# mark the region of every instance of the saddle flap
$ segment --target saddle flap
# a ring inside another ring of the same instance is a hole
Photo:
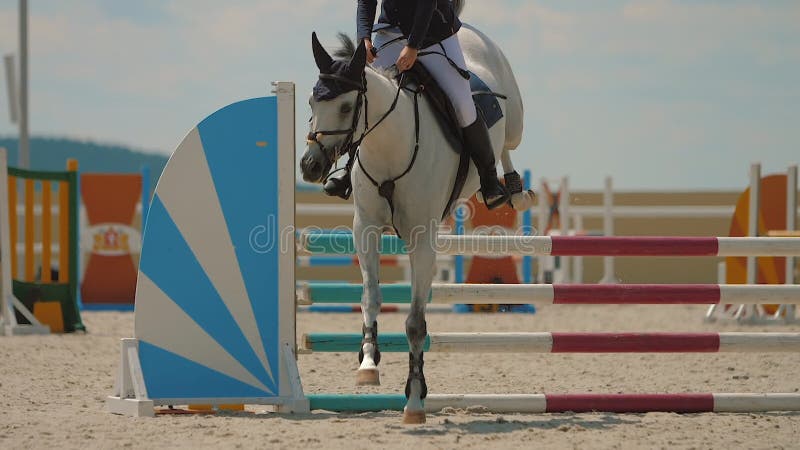
[[[422,87],[423,96],[427,99],[433,109],[438,123],[452,144],[458,144],[452,148],[458,153],[463,143],[461,132],[453,104],[448,96],[423,64],[417,61],[404,78],[405,87],[414,88]],[[487,128],[490,128],[501,120],[504,116],[497,97],[505,98],[491,90],[484,80],[471,71],[469,81],[474,103],[479,112],[478,119],[486,122]]]
[[[503,118],[503,113],[498,100],[498,94],[492,91],[488,85],[479,77],[475,73],[471,72],[469,81],[473,99],[477,109],[482,112],[483,119],[489,129]]]
[[[463,145],[463,138],[461,134],[461,128],[459,127],[454,108],[449,98],[427,69],[418,60],[409,71],[405,72],[406,76],[401,78],[406,88],[417,90],[421,90],[423,96],[428,102],[433,110],[435,119],[451,145],[450,148],[457,153],[461,153]]]

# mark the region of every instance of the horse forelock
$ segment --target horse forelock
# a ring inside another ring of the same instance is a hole
[[[357,90],[353,86],[347,83],[343,83],[332,79],[319,77],[312,91],[314,99],[318,101],[333,99],[347,92]],[[330,72],[324,73],[328,75],[338,75],[344,78],[351,79],[354,83],[359,83],[360,79],[353,79],[349,74],[349,70],[348,61],[338,59],[333,62]]]

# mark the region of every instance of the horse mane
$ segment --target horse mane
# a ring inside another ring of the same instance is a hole
[[[465,6],[466,0],[451,0],[455,11],[456,16],[460,16]]]
[[[337,33],[337,38],[341,46],[333,52],[333,57],[339,59],[345,59],[349,60],[354,54],[356,50],[356,46],[354,40],[346,33],[341,31]]]

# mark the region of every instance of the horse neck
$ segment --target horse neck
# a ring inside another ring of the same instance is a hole
[[[399,175],[408,165],[414,146],[414,116],[412,100],[406,92],[401,92],[394,110],[389,112],[397,92],[397,85],[389,79],[367,67],[366,72],[367,90],[366,95],[368,106],[367,114],[369,125],[375,128],[362,140],[360,155],[362,162],[372,176],[384,179]],[[385,119],[378,124],[385,114]]]

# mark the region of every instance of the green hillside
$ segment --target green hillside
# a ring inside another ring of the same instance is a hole
[[[126,173],[140,172],[143,167],[149,167],[151,178],[151,187],[154,186],[168,158],[164,156],[130,149],[131,148],[115,145],[101,144],[64,138],[48,138],[32,137],[30,144],[31,168],[37,170],[65,170],[67,159],[74,158],[78,160],[80,172],[103,172]],[[0,147],[6,148],[9,153],[9,166],[16,166],[18,145],[16,138],[0,137]]]

